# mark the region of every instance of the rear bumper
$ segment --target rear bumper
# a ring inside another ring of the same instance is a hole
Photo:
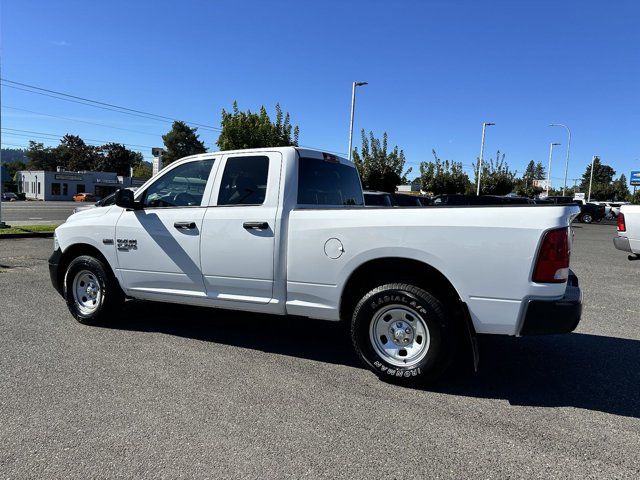
[[[616,249],[628,252],[632,252],[632,251],[629,240],[627,237],[619,236],[613,238],[613,242]]]
[[[535,335],[569,333],[575,329],[580,321],[582,310],[582,293],[579,285],[577,276],[571,271],[569,277],[565,294],[561,299],[549,300],[533,299],[529,300],[526,308],[524,321],[520,333],[521,336]]]
[[[57,290],[60,295],[63,295],[62,285],[60,281],[59,270],[59,266],[62,253],[60,249],[56,249],[51,256],[48,261],[49,265],[49,272],[52,285]]]

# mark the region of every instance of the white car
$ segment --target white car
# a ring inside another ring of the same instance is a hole
[[[171,163],[134,193],[120,189],[112,206],[78,212],[55,230],[54,253],[49,260],[52,284],[65,298],[72,315],[82,323],[108,322],[118,315],[126,297],[130,298],[348,322],[355,350],[363,363],[380,376],[407,384],[436,378],[445,369],[463,338],[478,359],[474,334],[525,335],[572,332],[581,318],[582,296],[576,277],[569,269],[571,240],[570,223],[580,211],[577,205],[537,205],[436,207],[397,209],[365,209],[360,179],[353,163],[330,154],[300,148],[284,147],[200,154]]]
[[[619,215],[617,217],[617,226],[618,236],[613,238],[614,244],[617,249],[630,253],[629,260],[635,260],[640,259],[640,205],[635,205],[627,204],[621,206]]]

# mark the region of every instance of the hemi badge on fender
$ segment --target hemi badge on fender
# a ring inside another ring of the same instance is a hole
[[[102,240],[103,244],[108,245],[113,245],[115,240],[107,238]]]

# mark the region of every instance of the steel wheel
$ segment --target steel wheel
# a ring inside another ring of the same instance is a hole
[[[589,214],[584,214],[582,218],[583,222],[586,223],[592,223],[593,219],[591,215]]]
[[[79,311],[84,315],[89,315],[93,313],[99,308],[102,297],[102,291],[97,277],[91,272],[87,270],[80,270],[73,279],[72,290],[73,297]]]
[[[403,305],[393,304],[376,313],[370,325],[369,335],[372,346],[376,353],[388,363],[397,366],[410,367],[420,362],[427,354],[430,344],[430,337],[429,330],[425,321],[419,314]]]

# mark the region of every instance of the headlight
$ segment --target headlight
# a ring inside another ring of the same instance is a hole
[[[57,237],[54,231],[53,240],[53,247],[54,251],[59,249],[59,245]]]

